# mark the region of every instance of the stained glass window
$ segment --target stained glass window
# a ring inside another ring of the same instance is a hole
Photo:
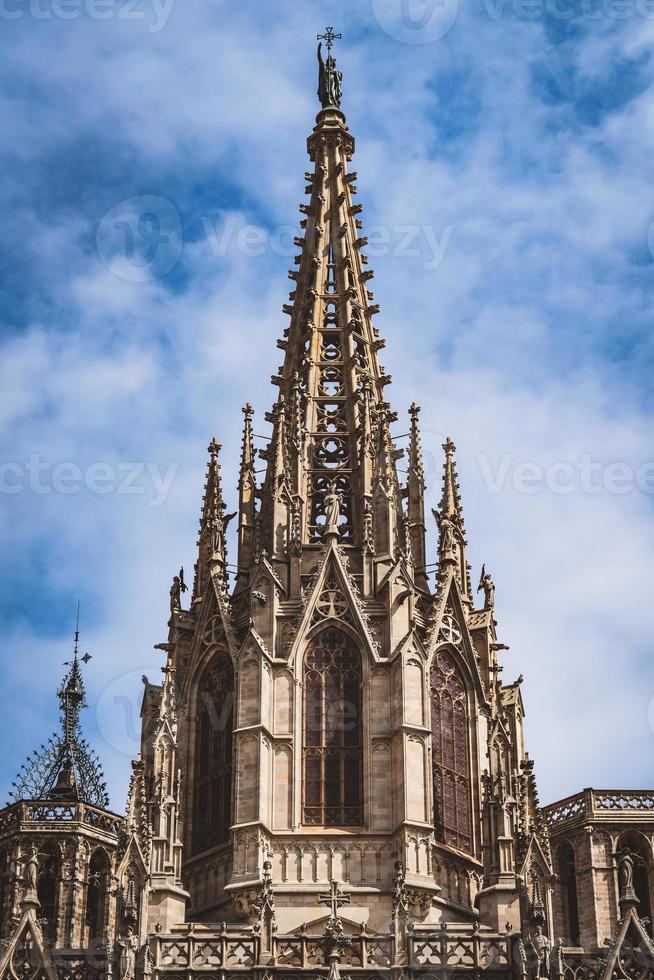
[[[304,670],[304,740],[303,819],[305,824],[324,826],[355,826],[362,823],[362,744],[361,721],[361,660],[355,645],[342,630],[331,627],[322,631],[312,643],[305,657]]]
[[[198,689],[195,744],[193,855],[208,849],[228,840],[231,822],[232,755],[234,680],[232,665],[227,655],[221,652],[216,654],[202,675]]]
[[[444,648],[436,654],[431,670],[430,681],[435,828],[443,841],[466,851],[471,850],[470,777],[469,744],[468,733],[469,720],[465,688],[460,672],[450,652]]]

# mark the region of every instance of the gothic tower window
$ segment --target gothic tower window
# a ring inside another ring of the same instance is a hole
[[[569,841],[562,841],[557,851],[560,897],[560,905],[564,934],[568,944],[574,946],[580,945],[580,932],[577,893],[577,881],[574,849]]]
[[[89,866],[85,920],[88,944],[92,946],[102,941],[105,927],[105,899],[109,885],[109,863],[106,853],[101,849],[96,849],[92,854]]]
[[[56,940],[56,923],[58,907],[58,895],[61,867],[60,854],[55,844],[47,843],[42,847],[40,856],[37,889],[37,893],[40,904],[40,916],[47,921],[51,942]]]
[[[224,652],[217,652],[203,673],[198,687],[195,746],[193,826],[192,854],[198,853],[228,841],[231,822],[233,707],[234,697],[234,673],[229,657]]]
[[[321,632],[311,643],[305,657],[304,675],[303,819],[305,824],[324,826],[355,826],[362,823],[362,762],[361,659],[356,646],[348,636],[337,628],[329,627]]]
[[[444,842],[466,851],[471,850],[471,819],[469,741],[468,737],[469,719],[465,687],[461,674],[451,653],[445,648],[436,653],[431,670],[430,682],[434,806],[435,828]]]

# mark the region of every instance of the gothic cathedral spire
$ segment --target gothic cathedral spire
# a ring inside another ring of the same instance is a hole
[[[367,240],[362,233],[361,204],[355,203],[357,173],[349,169],[355,146],[340,105],[340,77],[331,54],[331,34],[327,62],[321,62],[322,105],[307,146],[313,168],[305,174],[308,203],[300,205],[302,234],[295,239],[299,250],[289,277],[294,283],[284,310],[291,320],[278,344],[286,356],[272,382],[279,387],[278,399],[268,418],[274,428],[268,447],[260,452],[266,462],[266,475],[261,493],[260,544],[281,576],[292,557],[308,556],[324,542],[329,518],[326,501],[338,501],[338,543],[354,551],[364,548],[387,567],[407,553],[401,491],[395,465],[399,453],[392,444],[389,425],[395,418],[385,400],[384,389],[390,381],[377,357],[384,344],[372,320],[379,311],[368,285],[373,274],[364,251]],[[422,519],[417,515],[420,506],[412,492],[411,532],[408,537],[420,553],[421,587],[425,585],[423,548],[418,540]],[[254,555],[246,533],[241,535],[239,569],[243,571]]]

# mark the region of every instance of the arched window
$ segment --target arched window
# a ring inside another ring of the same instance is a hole
[[[338,629],[331,627],[323,630],[311,643],[304,660],[304,739],[303,820],[305,824],[324,826],[356,826],[362,823],[361,659],[357,648],[347,635]]]
[[[435,827],[442,841],[467,851],[471,850],[470,785],[470,771],[468,733],[469,721],[465,687],[459,670],[450,652],[444,649],[437,652],[432,665],[430,677],[432,746]]]
[[[576,870],[574,849],[568,841],[562,841],[557,850],[560,897],[560,905],[564,936],[568,945],[578,946],[580,941],[580,932],[578,908]]]
[[[90,947],[102,941],[105,929],[105,902],[108,886],[109,863],[106,853],[101,849],[96,849],[91,856],[89,867],[85,916],[85,924],[87,932],[87,940]]]
[[[231,822],[234,677],[231,661],[225,653],[219,652],[213,658],[202,675],[198,689],[196,725],[194,779],[194,819],[192,853],[196,854],[228,840]]]
[[[52,942],[56,941],[57,914],[58,908],[58,896],[61,865],[59,849],[52,843],[46,843],[42,848],[39,857],[39,867],[37,889],[37,893],[40,904],[40,916],[47,921],[49,937]]]

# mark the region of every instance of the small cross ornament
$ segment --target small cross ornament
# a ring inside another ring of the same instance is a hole
[[[330,53],[333,46],[333,41],[336,39],[341,39],[342,35],[339,33],[334,33],[332,26],[327,26],[323,35],[319,34],[317,36],[317,40],[320,41],[325,40],[328,52]]]
[[[330,907],[331,916],[334,920],[339,918],[338,913],[340,907],[351,902],[351,897],[340,891],[338,882],[332,879],[330,883],[330,891],[327,893],[320,893],[318,897],[319,902]]]

